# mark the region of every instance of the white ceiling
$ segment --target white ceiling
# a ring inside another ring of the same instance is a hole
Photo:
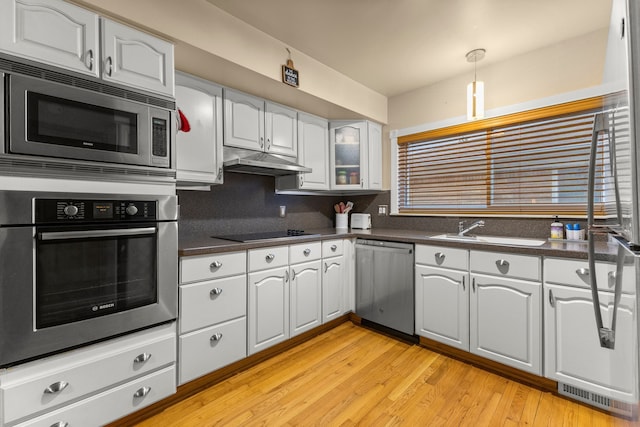
[[[462,73],[473,74],[473,65],[466,61],[465,54],[474,48],[486,48],[486,58],[478,63],[478,68],[565,40],[605,28],[609,25],[611,0],[206,0],[214,5],[258,29],[372,89],[389,97],[431,84]]]

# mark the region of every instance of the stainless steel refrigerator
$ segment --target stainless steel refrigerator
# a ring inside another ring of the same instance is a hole
[[[638,376],[640,369],[638,358],[639,304],[638,280],[640,276],[640,49],[640,2],[633,0],[614,0],[605,66],[605,77],[604,86],[612,89],[601,112],[595,115],[594,120],[588,180],[588,270],[586,274],[591,290],[595,327],[589,334],[596,336],[602,348],[610,352],[625,351],[624,357],[634,371],[625,373],[634,381],[636,393],[634,405],[637,410]],[[619,331],[618,319],[622,310],[633,310],[635,323],[632,333]],[[615,262],[617,268],[604,277],[598,274],[597,263],[604,258],[610,262]],[[623,288],[634,290],[634,307],[622,307],[621,296]],[[613,290],[613,302],[601,301],[598,290],[605,286]],[[609,241],[610,254],[603,254],[596,249],[597,242]],[[606,169],[604,176],[595,172],[598,167]],[[617,358],[611,357],[608,363],[612,363]],[[612,376],[611,381],[615,387],[616,380]]]

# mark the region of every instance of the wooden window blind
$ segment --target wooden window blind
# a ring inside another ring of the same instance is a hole
[[[479,122],[470,130],[468,122],[459,128],[441,129],[400,138],[398,150],[398,201],[400,213],[417,214],[487,214],[511,216],[538,215],[560,215],[579,216],[586,215],[588,169],[594,114],[602,110],[604,103],[602,97],[589,100]],[[610,210],[613,191],[609,154],[609,136],[605,134],[598,138],[596,178],[596,212],[599,217],[605,217]],[[611,115],[616,122],[617,137],[628,136],[628,115],[623,111]]]

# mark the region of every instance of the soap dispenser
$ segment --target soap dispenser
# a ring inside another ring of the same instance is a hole
[[[550,235],[551,239],[563,239],[563,223],[560,222],[557,216],[556,216],[553,223],[551,225],[551,231]]]

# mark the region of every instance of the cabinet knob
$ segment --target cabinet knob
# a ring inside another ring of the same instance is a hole
[[[274,260],[275,259],[275,255],[271,253],[267,255],[266,256],[265,258],[267,262],[270,262]]]
[[[437,252],[436,254],[435,252],[435,260],[438,265],[440,265],[444,262],[445,258],[445,254],[441,252]]]
[[[211,270],[218,269],[221,267],[222,267],[222,263],[220,261],[216,261],[210,264],[210,268]]]
[[[134,359],[134,363],[138,364],[146,362],[148,360],[152,357],[152,354],[150,353],[146,353],[146,352],[139,355],[135,358]]]
[[[503,274],[507,274],[509,269],[509,262],[503,259],[501,259],[496,261],[496,265],[500,273],[501,272]]]
[[[210,296],[212,296],[212,297],[220,295],[223,291],[221,288],[217,288],[217,287],[210,291]]]
[[[335,245],[333,245],[330,247],[331,251],[335,252],[337,249],[337,245],[333,244]]]
[[[47,387],[44,391],[44,393],[49,394],[55,394],[60,392],[66,388],[69,384],[68,382],[64,381],[59,381],[55,383],[53,383]]]
[[[210,339],[211,342],[217,342],[221,340],[223,336],[223,334],[221,333],[217,333],[213,335],[212,335]]]
[[[146,386],[140,388],[134,393],[133,397],[136,398],[141,398],[149,394],[151,390],[151,387]]]
[[[304,250],[303,253],[305,256],[309,256],[311,252],[312,251],[308,248]]]
[[[589,269],[587,268],[581,268],[576,270],[576,274],[580,277],[580,279],[584,281],[585,283],[590,285],[589,274]]]

